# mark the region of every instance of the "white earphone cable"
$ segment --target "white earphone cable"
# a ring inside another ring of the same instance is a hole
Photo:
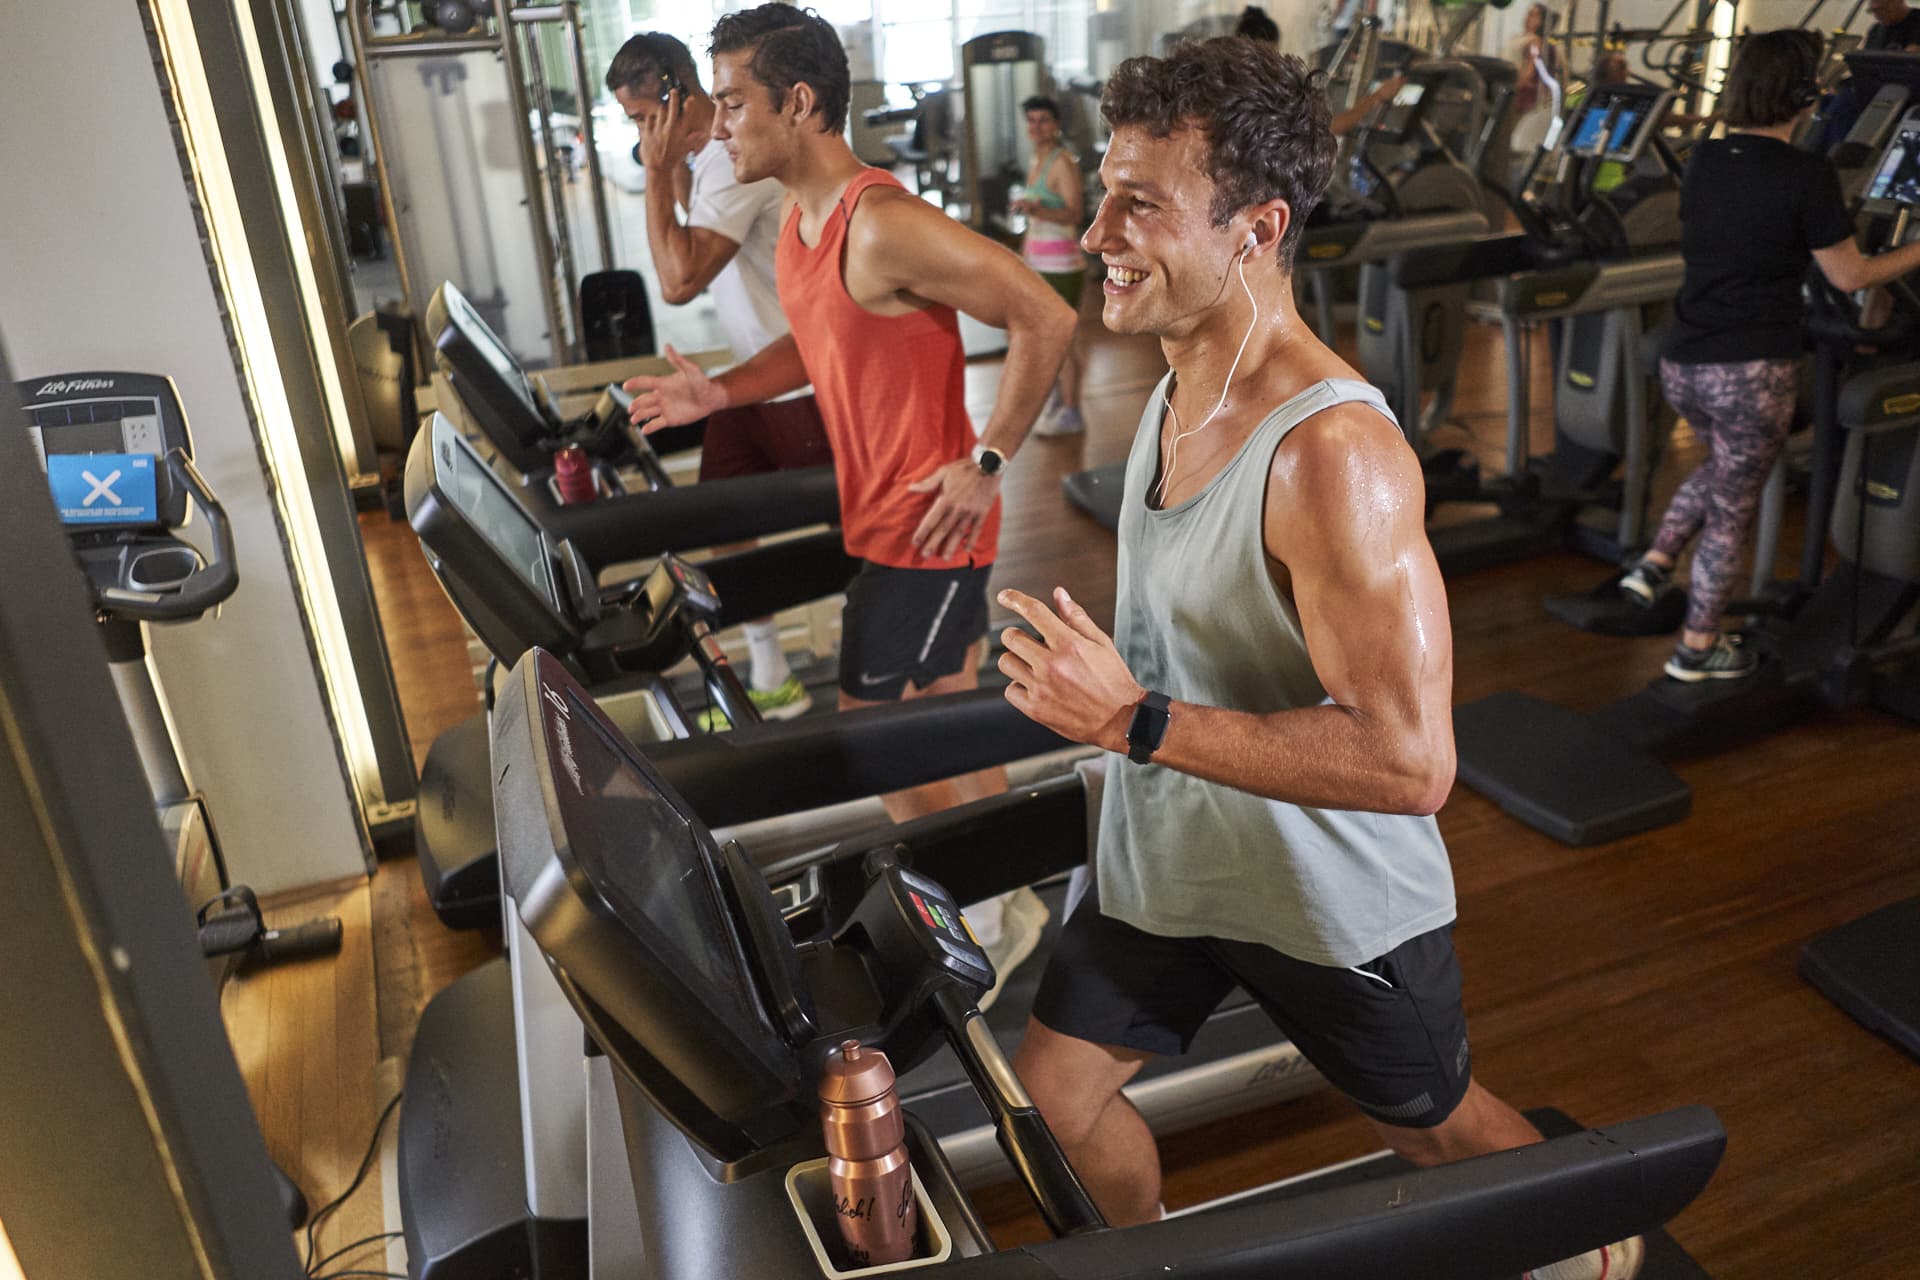
[[[1224,407],[1235,372],[1258,321],[1258,306],[1245,277],[1245,258],[1253,247],[1250,243],[1239,256],[1238,265],[1240,282],[1248,298],[1251,312],[1249,325],[1230,368],[1220,398],[1205,420],[1191,430],[1180,429],[1169,447],[1167,464],[1159,489],[1159,505],[1164,508],[1166,496],[1170,491],[1176,463],[1178,446],[1182,440],[1205,429]],[[1166,403],[1168,411],[1173,415],[1176,428],[1184,427],[1172,403],[1170,386]]]

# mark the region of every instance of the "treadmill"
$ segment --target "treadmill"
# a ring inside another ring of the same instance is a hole
[[[1681,820],[1690,810],[1690,790],[1663,762],[1664,756],[1713,750],[1797,719],[1820,707],[1873,706],[1920,721],[1920,362],[1857,370],[1841,387],[1832,348],[1876,336],[1866,331],[1842,330],[1823,343],[1817,364],[1815,461],[1802,572],[1811,594],[1744,628],[1742,638],[1762,655],[1761,669],[1746,680],[1689,684],[1661,676],[1641,691],[1586,716],[1516,691],[1501,692],[1455,709],[1460,779],[1522,821],[1571,846],[1603,842]],[[1920,206],[1920,114],[1909,110],[1868,185],[1863,212],[1886,226],[1886,245],[1909,243],[1920,233],[1911,216]],[[1920,298],[1904,290],[1908,359],[1920,357],[1914,335]],[[1820,576],[1828,538],[1840,556],[1834,569]]]
[[[607,567],[737,538],[837,522],[839,504],[830,468],[742,478],[535,512],[444,414],[436,414],[411,447],[403,485],[409,518],[435,574],[462,617],[498,661],[511,662],[533,644],[564,656],[583,679],[591,681],[625,731],[642,740],[689,735],[693,720],[659,673],[693,655],[700,663],[706,697],[738,725],[759,719],[711,635],[715,630],[841,591],[857,569],[832,527],[708,562],[700,590],[688,590],[690,567],[668,557],[670,571],[600,585]],[[436,737],[421,770],[421,794],[438,800],[420,806],[414,821],[415,847],[429,901],[451,927],[481,927],[498,922],[499,898],[487,769],[486,716],[483,711]]]
[[[531,504],[538,508],[563,506],[555,471],[555,455],[569,446],[581,448],[590,463],[596,494],[601,498],[670,487],[672,483],[654,443],[631,428],[627,416],[631,400],[618,385],[607,386],[590,412],[569,420],[541,384],[529,375],[468,299],[451,281],[440,285],[429,302],[425,324],[439,370],[479,432],[519,482]],[[676,429],[673,446],[683,447],[697,441],[698,434]]]
[[[597,1280],[868,1275],[923,1267],[970,1278],[1406,1274],[1410,1259],[1428,1280],[1492,1280],[1655,1227],[1690,1202],[1713,1174],[1726,1140],[1712,1112],[1697,1106],[1427,1171],[1368,1162],[1322,1184],[1294,1182],[1138,1228],[1109,1229],[1027,1097],[975,1002],[993,978],[985,956],[959,925],[946,874],[969,875],[982,844],[1026,829],[1020,797],[1010,797],[998,824],[968,809],[941,816],[956,828],[845,849],[793,885],[768,886],[737,842],[720,842],[651,757],[624,740],[562,665],[533,650],[514,668],[495,724],[499,810],[519,816],[503,833],[506,884],[542,958],[592,1039],[592,1276]],[[849,1037],[884,1051],[907,1076],[938,1046],[956,1055],[996,1138],[1056,1239],[997,1252],[946,1158],[908,1101],[907,1136],[922,1219],[916,1260],[855,1271],[838,1247],[814,1088],[823,1060]]]
[[[1465,81],[1479,85],[1479,73],[1466,63],[1450,60],[1423,62],[1405,69],[1406,83],[1377,119],[1358,130],[1351,151],[1361,181],[1331,190],[1302,233],[1293,269],[1313,287],[1318,318],[1315,328],[1322,340],[1331,343],[1334,329],[1330,271],[1473,242],[1489,230],[1480,181],[1452,152],[1426,122],[1426,113]],[[1124,460],[1069,475],[1061,482],[1068,501],[1109,530],[1117,530],[1126,464]],[[1446,336],[1449,354],[1435,353],[1428,365],[1450,396],[1459,361],[1460,339],[1457,327]],[[1376,148],[1401,151],[1417,146],[1416,158],[1384,173],[1365,159]],[[1373,321],[1362,319],[1361,344],[1365,351]]]
[[[614,659],[597,655],[599,624],[561,661],[629,739],[648,742],[655,761],[712,820],[748,839],[770,874],[795,883],[837,843],[857,831],[913,840],[922,829],[957,830],[950,820],[891,827],[874,795],[1012,760],[1016,792],[984,806],[989,815],[1008,805],[1024,816],[1020,839],[998,837],[948,884],[971,903],[1035,879],[1053,915],[1039,953],[1011,978],[988,1020],[1000,1035],[1018,1036],[1065,908],[1067,874],[1088,860],[1097,775],[1058,771],[1088,754],[1014,711],[997,688],[685,738],[671,693],[646,674],[588,685],[586,676]],[[412,1255],[427,1262],[415,1280],[452,1276],[503,1250],[534,1250],[548,1273],[562,1274],[583,1245],[588,1153],[581,1151],[582,1079],[577,1021],[537,963],[526,932],[511,910],[505,916],[508,956],[454,983],[423,1012],[408,1069],[408,1096],[436,1102],[402,1108],[398,1178]],[[517,659],[543,637],[581,634],[570,613],[582,600],[572,547],[541,532],[447,422],[421,434],[455,461],[436,489],[491,488],[492,517],[472,521],[452,498],[440,503],[447,533],[430,552],[451,596],[497,653]],[[1158,1131],[1169,1132],[1311,1091],[1320,1078],[1243,992],[1235,991],[1202,1030],[1190,1056],[1155,1060],[1128,1087],[1128,1095]],[[956,1060],[940,1053],[903,1081],[961,1178],[988,1181],[1004,1172],[991,1132]],[[460,775],[431,773],[442,827],[474,849],[495,831],[493,796],[471,792],[491,769],[483,736]],[[682,605],[658,569],[636,590],[609,588],[608,596],[651,601],[632,622],[616,613],[612,633],[645,644]],[[697,593],[728,599],[723,559],[706,563],[714,579]],[[466,877],[477,889],[499,883],[490,865]],[[498,903],[462,905],[501,918]],[[463,1117],[449,1130],[438,1117]]]

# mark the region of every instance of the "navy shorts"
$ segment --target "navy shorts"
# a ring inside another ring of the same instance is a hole
[[[916,689],[961,671],[969,648],[986,633],[988,619],[986,594],[991,565],[943,569],[898,568],[865,562],[847,589],[842,619],[840,687],[851,698],[876,702],[900,700],[910,680]]]
[[[1061,1035],[1163,1055],[1184,1053],[1207,1018],[1237,984],[1245,989],[1314,1067],[1368,1116],[1387,1125],[1427,1129],[1445,1121],[1467,1091],[1471,1068],[1457,959],[1451,944],[1451,924],[1410,939],[1375,960],[1350,968],[1310,964],[1256,944],[1207,937],[1171,938],[1145,932],[1100,913],[1095,888],[1069,916],[1036,994],[1033,1015]]]

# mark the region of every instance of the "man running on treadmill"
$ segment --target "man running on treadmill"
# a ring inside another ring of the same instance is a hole
[[[811,11],[774,3],[722,16],[713,31],[715,137],[725,144],[740,183],[775,178],[786,191],[777,259],[779,296],[793,331],[712,381],[669,347],[677,375],[632,380],[633,420],[650,428],[690,421],[727,406],[756,403],[812,382],[833,447],[846,548],[863,562],[843,610],[839,702],[841,709],[974,689],[987,622],[986,588],[998,541],[1000,478],[1034,422],[1074,333],[1076,314],[1012,252],[959,224],[853,154],[843,135],[851,83],[845,53],[831,25]],[[966,408],[958,311],[1007,331],[1008,349],[993,412],[977,438]],[[1005,770],[996,768],[887,796],[889,815],[900,821],[1005,790]],[[1025,892],[1006,904],[1016,962],[1035,939],[1046,909]],[[992,934],[991,909],[975,921]]]
[[[709,136],[716,107],[703,89],[687,46],[669,34],[648,31],[631,37],[613,57],[604,81],[623,110],[640,129],[639,153],[647,175],[645,196],[648,246],[665,302],[677,307],[711,290],[719,322],[737,359],[747,358],[789,330],[775,287],[775,252],[783,194],[777,182],[738,183],[723,144]],[[767,403],[732,407],[711,414],[704,433],[699,477],[701,482],[831,464],[831,451],[814,397],[803,387]],[[760,617],[743,625],[749,649],[749,697],[766,719],[795,718],[810,708],[812,697],[790,669],[774,620]],[[710,730],[725,717],[713,710],[702,713],[702,727]],[[676,206],[688,215],[682,224]]]
[[[1450,627],[1443,583],[1424,531],[1421,468],[1380,395],[1310,332],[1293,305],[1291,261],[1307,216],[1324,192],[1336,154],[1324,91],[1301,60],[1255,42],[1226,37],[1124,62],[1108,80],[1102,108],[1113,132],[1101,173],[1107,193],[1082,244],[1107,264],[1103,320],[1115,332],[1157,334],[1171,370],[1149,401],[1126,469],[1114,639],[1061,589],[1049,605],[1010,589],[998,598],[1035,629],[1005,632],[1009,701],[1065,737],[1110,750],[1093,889],[1069,917],[1041,984],[1016,1070],[1113,1225],[1161,1215],[1159,1159],[1147,1124],[1119,1092],[1152,1055],[1184,1052],[1213,1008],[1239,983],[1402,1157],[1423,1166],[1539,1141],[1537,1129],[1473,1079],[1451,930],[1456,908],[1448,858],[1433,817],[1453,784]],[[1632,1276],[1642,1254],[1638,1238],[1544,1269],[1539,1276]]]

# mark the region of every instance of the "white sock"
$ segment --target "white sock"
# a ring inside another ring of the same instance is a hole
[[[777,689],[788,680],[792,672],[780,642],[778,625],[772,618],[766,618],[745,623],[743,629],[748,643],[751,673],[750,682],[752,687],[764,692]]]

